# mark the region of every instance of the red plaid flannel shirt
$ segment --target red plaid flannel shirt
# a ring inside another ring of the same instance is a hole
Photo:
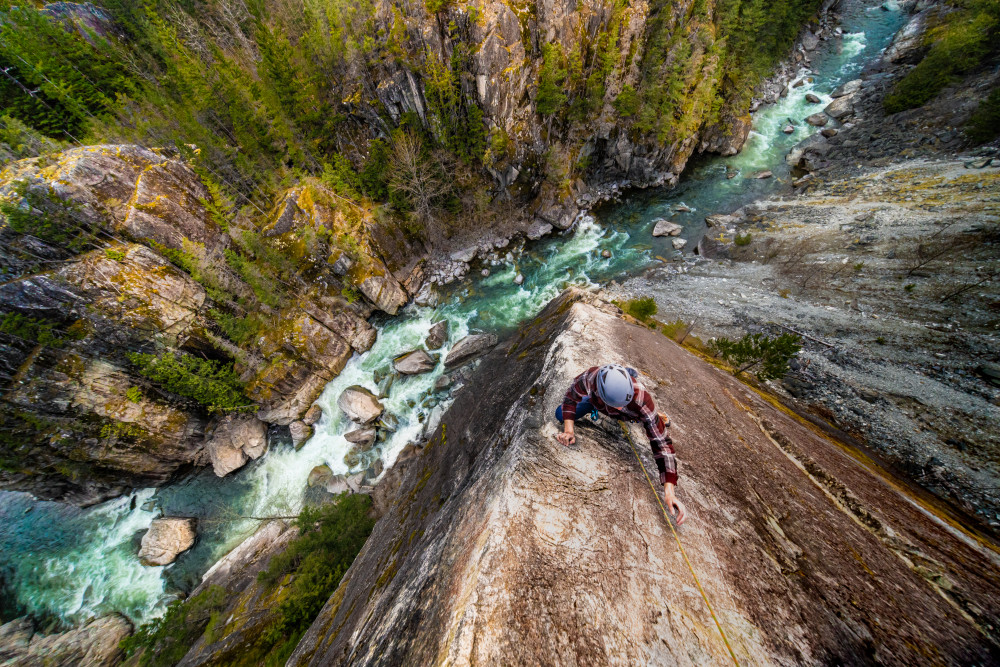
[[[607,405],[601,401],[597,392],[597,377],[600,367],[594,366],[576,377],[565,395],[562,406],[563,414],[568,418],[575,416],[577,404],[588,395],[591,403],[599,411],[613,418],[634,422],[641,422],[648,437],[655,461],[659,470],[661,483],[677,484],[678,476],[675,452],[671,438],[666,433],[666,425],[658,415],[652,395],[633,378],[634,396],[632,401],[623,408],[619,409]]]

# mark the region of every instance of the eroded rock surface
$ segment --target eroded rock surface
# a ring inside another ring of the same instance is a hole
[[[553,412],[572,377],[597,361],[628,363],[639,370],[641,381],[673,418],[672,433],[681,460],[679,496],[691,516],[677,532],[693,569],[740,664],[922,663],[929,654],[942,664],[990,663],[999,657],[988,631],[1000,617],[1000,582],[997,553],[929,512],[886,480],[885,474],[725,373],[700,360],[655,331],[619,320],[611,307],[563,297],[485,359],[471,383],[492,396],[486,403],[478,390],[461,394],[422,453],[389,472],[383,486],[399,489],[365,547],[288,662],[292,665],[448,664],[725,664],[732,660],[626,438],[614,421],[577,429],[577,445],[569,449],[556,443]],[[646,470],[656,469],[640,428],[629,430]]]
[[[372,392],[358,385],[346,388],[337,401],[338,406],[351,420],[361,424],[367,424],[374,421],[382,414],[384,407]]]
[[[267,451],[267,425],[253,416],[228,416],[223,418],[205,445],[206,452],[209,457],[216,475],[221,477],[243,466],[250,459],[257,459]]]
[[[4,667],[72,667],[83,665],[90,667],[109,667],[120,664],[124,654],[118,644],[132,633],[132,624],[122,616],[114,614],[93,620],[83,626],[66,632],[46,635],[35,634],[33,623],[28,618],[17,619],[0,627],[0,664]]]
[[[450,350],[445,360],[445,367],[449,369],[454,369],[470,361],[483,354],[497,344],[497,337],[492,334],[471,334],[457,342]]]

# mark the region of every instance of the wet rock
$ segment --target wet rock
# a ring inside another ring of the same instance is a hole
[[[608,259],[612,257],[612,254],[610,250],[606,249],[603,249],[601,253],[601,257],[605,259]]]
[[[436,365],[434,359],[424,350],[419,349],[407,353],[396,358],[393,362],[393,366],[396,371],[403,375],[413,375],[422,374],[431,371]]]
[[[311,488],[322,485],[326,485],[328,481],[330,481],[333,476],[332,470],[325,464],[313,468],[310,472],[307,479],[307,486]]]
[[[481,272],[481,276],[485,278],[489,276],[491,271],[487,268],[483,268]]]
[[[443,374],[436,379],[434,385],[434,391],[439,392],[444,391],[450,388],[453,384],[453,380],[449,374]]]
[[[392,413],[386,412],[381,417],[377,425],[386,432],[395,432],[398,427],[398,417]]]
[[[829,122],[829,118],[826,114],[821,112],[821,113],[812,114],[805,119],[807,123],[813,126],[820,127],[825,126]]]
[[[74,667],[78,665],[90,667],[111,667],[122,663],[124,655],[119,643],[132,633],[133,625],[121,615],[114,614],[94,619],[83,626],[65,632],[45,635],[35,633],[33,623],[27,618],[16,619],[0,627],[0,665],[7,667]]]
[[[366,450],[372,446],[375,442],[377,433],[375,428],[370,426],[356,429],[345,433],[344,437],[350,443],[358,445],[361,450]]]
[[[363,424],[371,423],[382,414],[384,407],[370,390],[358,385],[353,385],[345,390],[338,399],[338,407],[353,421]]]
[[[498,341],[497,337],[492,334],[472,334],[457,342],[453,348],[449,351],[445,361],[445,369],[452,369],[462,365],[481,355],[496,345]]]
[[[441,348],[448,339],[449,331],[449,325],[447,320],[441,320],[432,325],[425,340],[425,345],[428,350],[435,350]]]
[[[174,562],[179,554],[187,550],[193,545],[196,538],[197,518],[186,518],[166,517],[153,520],[149,528],[142,538],[138,556],[143,565],[152,566],[162,566]]]
[[[517,285],[522,285],[525,279],[523,275],[524,274],[518,273],[515,277],[513,282]]]
[[[309,439],[313,434],[314,431],[313,426],[307,424],[303,421],[293,421],[289,426],[293,447],[297,450],[301,448]]]
[[[306,425],[311,426],[313,425],[321,419],[323,414],[321,406],[315,403],[306,413],[301,421]]]
[[[439,301],[439,297],[431,282],[426,282],[414,297],[414,303],[423,307],[433,307],[437,305]]]
[[[840,120],[849,115],[853,112],[853,95],[847,95],[834,99],[824,110],[825,113],[836,120]]]
[[[812,32],[807,30],[803,34],[801,40],[802,48],[808,51],[812,51],[816,49],[819,43],[818,37]]]
[[[812,104],[819,104],[823,101],[818,96],[812,93],[807,93],[805,96],[806,101]]]
[[[835,137],[838,133],[838,128],[825,128],[820,131],[822,136],[829,138]]]
[[[205,444],[205,450],[211,462],[216,475],[222,477],[246,464],[249,459],[257,459],[267,451],[267,425],[253,416],[238,416],[230,415],[222,418]]]
[[[674,206],[674,210],[677,212],[690,212],[694,209],[683,203],[680,203]]]
[[[792,87],[794,88],[798,88],[803,86],[806,82],[804,78],[798,80],[794,83]]]
[[[679,250],[683,248],[687,243],[686,239],[677,238],[672,239],[672,245],[674,249]]]
[[[547,235],[552,232],[553,228],[552,224],[541,220],[534,220],[526,231],[526,236],[529,240],[534,241],[539,239]]]
[[[679,225],[670,221],[663,219],[658,219],[655,224],[652,233],[654,237],[675,236],[680,234],[683,228]]]
[[[840,86],[831,93],[831,97],[838,98],[855,93],[862,87],[862,79],[856,79],[845,83]]]
[[[364,479],[365,483],[370,485],[374,483],[384,470],[384,465],[381,459],[376,459],[372,464],[365,472]]]
[[[772,177],[773,175],[772,171],[768,170],[764,170],[754,175],[754,179],[767,179]]]
[[[783,133],[787,134],[791,134],[795,132],[795,128],[794,126],[789,124],[785,126],[782,130]]]

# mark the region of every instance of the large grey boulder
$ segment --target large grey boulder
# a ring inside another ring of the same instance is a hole
[[[366,450],[372,446],[376,439],[377,433],[375,428],[370,426],[365,426],[348,432],[344,434],[345,439],[350,443],[358,445],[361,450]]]
[[[853,95],[846,95],[834,99],[824,110],[825,113],[836,120],[840,120],[853,112]]]
[[[498,340],[496,336],[492,334],[474,334],[465,337],[456,344],[449,352],[445,361],[445,368],[450,369],[455,368],[481,355],[496,345]]]
[[[664,219],[660,219],[656,221],[652,234],[656,237],[675,236],[680,235],[682,228],[680,225]]]
[[[289,430],[293,445],[296,450],[300,449],[313,434],[314,430],[313,426],[307,424],[303,421],[299,420],[289,424]]]
[[[822,113],[817,113],[809,116],[805,119],[807,123],[813,126],[820,127],[825,126],[829,122],[829,118],[826,114]]]
[[[537,219],[531,223],[526,232],[526,237],[532,241],[537,240],[552,232],[553,228],[553,225],[545,221]]]
[[[831,93],[831,97],[838,98],[850,95],[860,90],[862,83],[862,79],[854,79],[856,80],[849,81],[840,86]]]
[[[394,369],[399,373],[403,375],[413,375],[425,373],[433,370],[436,364],[433,358],[425,350],[415,350],[399,356],[394,360],[393,365]]]
[[[138,557],[143,564],[149,566],[158,566],[170,564],[175,561],[178,555],[191,547],[196,539],[197,518],[188,518],[166,517],[153,520],[149,528],[142,538]]]
[[[448,320],[442,320],[432,325],[425,340],[425,346],[430,350],[439,349],[448,340],[449,328]]]
[[[358,385],[353,385],[344,390],[337,402],[339,408],[353,421],[363,424],[367,424],[375,420],[382,414],[384,407],[375,395],[367,389]]]
[[[267,425],[253,416],[234,416],[230,415],[222,419],[206,443],[205,448],[217,476],[222,477],[246,464],[248,460],[259,458],[267,451]]]

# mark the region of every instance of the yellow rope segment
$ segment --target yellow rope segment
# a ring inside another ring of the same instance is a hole
[[[739,667],[739,662],[714,611],[687,555],[660,496],[657,492],[632,440],[630,431],[624,422],[618,421],[627,438],[631,448],[660,507],[668,526],[691,573],[697,587],[732,659],[734,664]]]

